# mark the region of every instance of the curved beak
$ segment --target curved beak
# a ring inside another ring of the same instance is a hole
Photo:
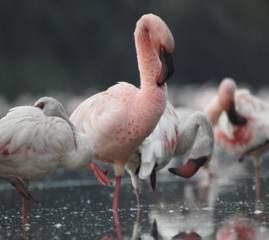
[[[172,54],[165,52],[167,51],[162,51],[160,55],[160,59],[162,63],[162,68],[160,77],[158,81],[158,85],[161,86],[173,75],[174,71],[174,66]]]
[[[235,106],[233,103],[230,108],[227,112],[227,115],[230,122],[234,125],[239,126],[243,126],[247,123],[247,119],[243,116],[238,113],[235,108]]]
[[[189,178],[193,176],[199,169],[202,166],[207,162],[208,158],[209,157],[199,157],[201,158],[193,159],[189,159],[185,165],[180,166],[177,168],[170,168],[168,169],[171,173],[185,178]]]

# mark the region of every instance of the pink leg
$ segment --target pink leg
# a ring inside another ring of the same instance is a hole
[[[119,217],[119,198],[120,192],[121,180],[121,176],[116,176],[116,182],[114,194],[113,205],[113,209],[114,221],[115,225],[116,233],[118,240],[123,240],[123,237],[120,224]]]
[[[29,202],[26,198],[22,197],[22,222],[23,238],[24,240],[28,239],[28,234],[27,234],[29,222],[29,208],[28,204]]]
[[[260,166],[259,157],[256,157],[255,160],[255,167],[256,183],[256,210],[261,210],[259,209],[260,207],[261,196],[261,192],[260,175]]]
[[[100,183],[103,185],[111,185],[112,183],[110,179],[108,178],[107,173],[106,171],[102,170],[99,166],[94,163],[90,163],[88,167],[90,171],[92,171],[95,176],[99,182]]]

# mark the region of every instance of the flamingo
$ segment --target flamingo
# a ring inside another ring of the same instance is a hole
[[[59,167],[70,169],[75,169],[88,165],[93,156],[92,146],[87,135],[77,130],[70,121],[62,105],[56,99],[48,97],[43,97],[38,100],[34,106],[21,106],[10,109],[6,115],[0,119],[0,178],[11,183],[22,196],[23,223],[24,229],[28,221],[28,200],[36,201],[28,190],[28,182],[42,178],[53,172]]]
[[[152,189],[155,190],[156,180],[156,171],[157,171],[163,168],[170,162],[173,157],[185,155],[187,160],[185,164],[176,168],[169,168],[169,171],[174,174],[182,177],[189,178],[193,176],[198,170],[202,166],[210,159],[213,151],[214,143],[214,137],[211,124],[204,113],[181,108],[176,109],[167,101],[166,109],[154,131],[145,140],[139,147],[135,154],[130,159],[127,165],[127,170],[130,174],[134,190],[137,196],[139,191],[138,186],[138,179],[144,179],[150,177]]]
[[[231,79],[223,79],[223,85],[230,90],[230,95],[227,95],[223,102],[221,104],[224,111],[219,120],[219,123],[215,131],[216,140],[226,149],[235,153],[239,158],[241,160],[247,156],[251,156],[255,159],[256,171],[256,195],[257,199],[260,199],[260,172],[259,159],[269,148],[269,124],[268,120],[269,112],[269,105],[264,102],[250,93],[250,91],[246,89],[237,89],[236,83]]]
[[[93,144],[95,158],[99,160],[107,162],[113,165],[116,181],[114,194],[113,207],[114,218],[116,229],[120,227],[118,210],[119,206],[119,198],[121,179],[124,173],[126,164],[128,160],[142,142],[152,131],[157,124],[165,108],[167,95],[166,82],[173,72],[172,54],[174,50],[174,41],[173,36],[166,24],[161,18],[153,14],[145,14],[137,21],[136,28],[134,33],[141,87],[138,88],[126,82],[121,82],[87,99],[80,104],[71,115],[70,119],[77,127],[88,135]]]

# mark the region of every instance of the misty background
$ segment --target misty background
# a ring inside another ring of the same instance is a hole
[[[10,102],[25,94],[40,96],[50,93],[59,92],[63,94],[81,95],[90,89],[102,90],[119,81],[127,81],[139,86],[139,80],[133,34],[136,22],[143,13],[155,13],[165,20],[174,35],[176,46],[174,57],[175,67],[175,74],[169,83],[170,86],[192,84],[201,84],[210,83],[216,86],[226,76],[233,77],[239,84],[248,83],[251,87],[259,88],[267,84],[269,72],[268,64],[269,60],[269,1],[263,0],[252,1],[244,0],[209,1],[186,0],[151,0],[147,1],[137,0],[111,1],[102,0],[54,1],[39,1],[1,0],[0,5],[0,94]]]

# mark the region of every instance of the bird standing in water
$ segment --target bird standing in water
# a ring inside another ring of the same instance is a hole
[[[237,89],[235,82],[231,79],[224,79],[222,85],[231,93],[226,95],[221,104],[224,111],[220,118],[219,123],[215,130],[215,134],[216,140],[226,149],[233,152],[238,156],[240,160],[247,156],[255,157],[256,173],[256,199],[260,200],[260,165],[259,161],[261,156],[269,149],[269,124],[268,120],[269,114],[269,105],[251,94],[247,89]]]
[[[173,74],[173,64],[171,56],[174,50],[174,40],[172,34],[167,26],[162,19],[152,14],[148,14],[141,17],[137,22],[135,32],[135,41],[140,79],[141,86],[138,88],[128,83],[124,82],[119,83],[85,100],[75,109],[70,118],[74,125],[87,134],[93,144],[95,158],[113,165],[116,178],[116,182],[113,203],[114,217],[116,228],[119,227],[119,216],[118,212],[121,177],[123,176],[125,166],[128,160],[142,142],[153,130],[157,124],[166,106],[167,96],[166,80]]]
[[[138,197],[138,178],[143,179],[150,177],[152,189],[155,190],[156,180],[156,172],[165,167],[175,156],[185,156],[187,159],[184,165],[182,165],[176,168],[170,168],[169,171],[174,174],[186,178],[192,177],[198,170],[202,166],[211,158],[214,146],[214,137],[211,124],[204,113],[181,108],[175,109],[168,101],[166,109],[154,131],[145,140],[139,147],[136,152],[129,161],[127,165],[127,170],[131,176],[132,182],[136,194]]]
[[[56,99],[48,97],[43,97],[36,102],[34,106],[23,106],[12,108],[0,121],[0,178],[11,183],[22,196],[23,218],[23,230],[28,220],[28,200],[33,200],[35,201],[28,189],[28,182],[42,178],[50,174],[60,167],[68,169],[76,169],[87,166],[92,159],[93,154],[91,142],[86,134],[79,131],[75,127],[70,121],[62,105]]]

